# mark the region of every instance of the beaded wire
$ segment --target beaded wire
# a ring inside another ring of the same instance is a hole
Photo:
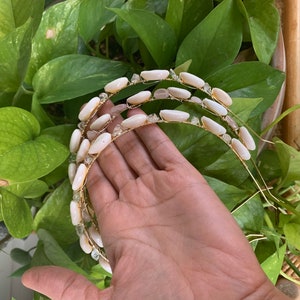
[[[232,103],[231,97],[224,90],[217,88],[213,88],[206,82],[200,78],[190,73],[182,72],[178,75],[172,70],[152,70],[144,71],[139,74],[134,74],[130,81],[125,77],[118,78],[107,84],[104,88],[104,92],[97,97],[92,98],[83,108],[78,115],[79,121],[78,128],[74,130],[70,140],[70,147],[71,157],[69,167],[69,177],[73,191],[73,198],[70,205],[71,218],[79,237],[80,245],[85,253],[91,254],[92,258],[99,262],[106,271],[112,273],[102,242],[95,214],[88,196],[85,184],[87,175],[93,163],[104,149],[122,135],[139,127],[157,123],[183,123],[201,128],[215,135],[228,145],[242,163],[261,192],[262,190],[245,162],[251,159],[250,151],[256,150],[255,140],[245,126],[239,126],[232,116],[233,114],[229,108]],[[160,111],[159,115],[153,114],[148,115],[140,114],[125,119],[116,125],[112,133],[105,132],[108,126],[116,116],[123,112],[140,106],[144,103],[162,99],[166,99],[195,104],[211,114],[217,117],[229,127],[235,136],[231,137],[226,128],[211,118],[204,116],[199,118],[183,111],[164,109]],[[116,105],[109,114],[100,115],[96,118],[97,114],[105,102],[125,88],[140,83],[152,82],[156,84],[164,80],[174,81],[182,87],[159,88],[153,91],[144,90],[126,98],[126,104]],[[192,91],[200,91],[206,94],[209,98],[201,99],[193,94]]]

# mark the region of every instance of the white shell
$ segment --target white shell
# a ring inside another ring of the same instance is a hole
[[[186,112],[177,110],[172,110],[164,109],[166,110],[161,110],[159,114],[162,119],[166,121],[184,122],[185,121],[190,117],[190,114]]]
[[[148,116],[144,114],[137,114],[123,120],[121,123],[121,127],[127,129],[133,129],[141,126],[145,124]]]
[[[83,121],[87,121],[92,114],[99,105],[100,103],[100,98],[98,97],[94,97],[83,107],[78,116],[79,120]]]
[[[70,203],[70,213],[72,224],[75,226],[79,225],[82,221],[81,211],[80,207],[79,202],[76,202],[72,200]]]
[[[249,160],[251,157],[250,153],[246,147],[238,139],[234,138],[231,141],[231,145],[233,149],[238,155],[242,160]]]
[[[202,101],[199,97],[193,96],[189,99],[189,103],[190,102],[202,105]]]
[[[71,185],[73,181],[75,176],[77,167],[75,163],[70,163],[68,166],[68,175]]]
[[[246,147],[249,150],[254,150],[256,149],[256,145],[254,140],[252,136],[249,132],[247,128],[243,126],[239,128],[239,137],[242,142]]]
[[[76,172],[73,182],[72,187],[73,191],[77,191],[78,190],[82,187],[86,177],[87,173],[87,168],[84,164],[80,164]]]
[[[102,239],[98,231],[92,226],[88,229],[88,230],[90,237],[99,247],[103,248],[103,244]]]
[[[163,88],[158,88],[160,89],[155,90],[153,95],[155,99],[165,99],[169,98],[169,91],[167,89]]]
[[[82,234],[79,239],[80,245],[80,246],[85,253],[88,254],[92,252],[93,248],[85,234]]]
[[[232,99],[228,93],[227,93],[223,90],[219,88],[213,88],[211,92],[211,96],[217,101],[222,104],[226,106],[228,106],[232,105]]]
[[[150,91],[142,91],[128,98],[127,99],[127,103],[131,104],[132,105],[138,105],[143,103],[149,101],[152,95]]]
[[[112,270],[110,265],[108,261],[101,257],[99,259],[99,263],[104,270],[109,273],[112,274]]]
[[[105,149],[108,144],[112,141],[112,137],[110,133],[106,132],[105,132],[101,134],[97,137],[97,138],[91,145],[88,152],[90,154],[96,154],[100,153],[103,149]]]
[[[72,134],[70,139],[70,143],[69,148],[71,153],[73,153],[77,152],[78,149],[80,144],[81,138],[81,131],[79,129],[75,129]]]
[[[142,71],[140,74],[140,75],[143,79],[148,81],[153,80],[162,80],[166,79],[169,75],[169,71],[167,70],[151,70],[147,71]]]
[[[224,116],[228,114],[228,112],[226,108],[220,104],[212,100],[205,98],[204,100],[203,98],[203,103],[206,108],[212,112],[220,116]]]
[[[97,130],[95,131],[101,130],[106,126],[111,119],[111,115],[107,113],[106,113],[97,118],[96,120],[91,123],[90,128],[92,130]]]
[[[170,95],[175,98],[185,100],[189,99],[191,96],[191,92],[185,89],[174,87],[169,87],[168,90]]]
[[[202,89],[204,87],[205,83],[205,81],[197,76],[187,72],[181,72],[179,75],[179,76],[183,83],[199,89]]]
[[[226,131],[225,127],[224,127],[213,120],[207,117],[203,116],[202,115],[201,120],[202,124],[205,129],[218,136],[220,136],[226,133]]]
[[[84,160],[88,153],[90,146],[90,141],[88,139],[84,139],[81,143],[81,144],[78,150],[76,157],[76,162],[78,163]]]
[[[122,77],[117,79],[116,79],[112,81],[104,86],[104,89],[106,93],[111,93],[113,94],[118,92],[124,88],[128,85],[129,81],[127,77]]]

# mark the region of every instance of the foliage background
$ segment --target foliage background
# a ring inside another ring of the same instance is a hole
[[[274,102],[284,80],[284,74],[270,66],[280,30],[280,19],[273,0],[225,0],[221,1],[201,0],[178,1],[174,0],[67,0],[59,3],[49,0],[1,0],[0,7],[0,124],[2,129],[0,133],[0,220],[4,221],[11,235],[16,238],[24,238],[34,230],[40,239],[33,256],[19,249],[12,252],[12,257],[23,263],[24,267],[13,275],[19,275],[30,266],[48,264],[64,266],[83,274],[101,287],[109,285],[109,276],[88,256],[83,254],[78,245],[78,238],[70,221],[69,208],[72,192],[67,176],[69,138],[77,123],[77,116],[81,105],[102,91],[105,84],[121,76],[128,76],[146,69],[171,68],[177,71],[186,70],[199,76],[209,83],[227,91],[234,99],[232,110],[239,119],[260,134],[263,114]],[[300,177],[300,158],[297,151],[277,139],[273,148],[253,155],[265,180],[272,189],[272,193],[266,192],[263,198],[245,168],[229,149],[219,139],[204,131],[179,124],[161,126],[180,150],[206,178],[236,219],[250,241],[257,256],[269,277],[275,282],[288,252],[298,253],[300,246],[299,198],[297,192],[293,192]],[[208,114],[195,106],[165,101],[156,101],[144,106],[145,112],[157,112],[163,107],[176,107],[196,115]],[[149,87],[148,85],[137,85],[119,93],[112,100],[118,104],[131,94]],[[263,183],[251,162],[248,166],[261,185]],[[167,86],[172,82],[161,82],[158,87]]]

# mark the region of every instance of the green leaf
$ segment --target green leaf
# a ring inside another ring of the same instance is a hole
[[[41,132],[41,135],[46,135],[50,136],[55,140],[60,143],[68,147],[69,146],[70,138],[72,133],[76,127],[73,125],[65,124],[63,125],[59,125],[51,127],[49,127],[45,129]]]
[[[116,9],[116,8],[111,10],[115,12],[115,13],[129,24],[136,32],[147,48],[158,67],[162,68],[169,67],[175,56],[176,50],[176,36],[173,30],[166,21],[157,15],[151,12],[143,10],[127,9]]]
[[[4,222],[9,232],[13,237],[18,238],[24,238],[30,234],[32,230],[32,226],[33,220],[30,208],[24,198],[22,198],[4,188],[1,188],[1,193],[2,197],[0,201],[1,206],[1,210]]]
[[[238,209],[233,212],[233,215],[242,230],[246,232],[255,233],[259,232],[262,229],[264,221],[264,209],[261,201],[259,196],[255,196],[241,205]]]
[[[23,26],[19,27],[10,33],[3,37],[0,41],[0,91],[7,93],[12,92],[16,92],[20,86],[22,82],[25,75],[26,70],[30,56],[31,46],[32,26],[30,18]]]
[[[230,93],[231,97],[252,98],[262,97],[263,100],[252,113],[253,116],[260,114],[270,107],[276,98],[280,90],[285,78],[285,74],[267,65],[260,62],[245,62],[226,67],[206,78],[207,81],[210,85],[219,87]]]
[[[28,251],[26,251],[22,249],[18,248],[15,248],[11,250],[10,255],[11,259],[18,263],[22,265],[26,265],[30,263],[32,258]]]
[[[256,54],[259,60],[264,63],[269,64],[272,57],[275,49],[277,45],[278,34],[280,26],[280,17],[277,9],[274,4],[274,0],[268,0],[264,1],[258,0],[243,0],[247,13],[247,20],[249,25],[252,43]]]
[[[60,245],[66,244],[70,244],[78,239],[74,227],[71,222],[70,214],[69,209],[69,205],[72,198],[72,190],[69,182],[66,179],[48,198],[36,215],[34,219],[33,227],[35,231],[41,228],[46,229]]]
[[[74,54],[60,57],[49,62],[39,69],[33,79],[33,86],[35,91],[34,98],[43,104],[57,102],[74,98],[102,89],[106,83],[123,75],[129,70],[128,66],[121,62],[113,61],[85,55]]]
[[[64,267],[66,268],[74,271],[85,276],[87,276],[86,272],[74,263],[67,255],[52,236],[49,232],[43,229],[39,229],[37,233],[39,238],[43,243],[44,247],[44,251],[47,257],[54,265]]]
[[[2,129],[0,133],[0,154],[2,154],[11,148],[25,141],[34,139],[40,134],[40,130],[39,124],[33,115],[27,111],[19,108],[13,107],[5,107],[0,109],[0,125]]]
[[[49,173],[63,162],[69,154],[69,152],[66,147],[47,136],[38,136],[40,128],[38,123],[32,114],[22,109],[14,107],[7,107],[5,108],[0,108],[0,124],[3,129],[0,133],[0,158],[2,162],[0,165],[0,178],[9,181],[10,183],[27,182],[41,177]]]
[[[210,186],[216,193],[225,205],[230,211],[236,206],[249,196],[249,193],[245,190],[240,189],[234,186],[221,181],[211,177],[205,176],[205,178]]]
[[[280,271],[282,267],[283,262],[286,249],[286,245],[284,245],[280,247],[278,251],[277,251],[264,261],[261,265],[262,268],[266,274],[273,284],[275,284],[280,273]]]
[[[30,266],[32,265],[29,264],[25,265],[19,268],[12,273],[11,272],[10,277],[14,277],[19,278],[28,270],[32,267]],[[12,298],[12,300],[14,299],[16,298]]]
[[[292,246],[300,250],[300,224],[298,223],[294,223],[290,222],[290,223],[285,224],[283,228],[287,243]]]
[[[69,1],[65,1],[52,6],[44,12],[40,25],[34,37],[32,44],[32,54],[28,71],[26,75],[25,82],[31,84],[32,79],[37,70],[43,65],[54,58],[69,54],[77,53],[79,41],[78,36],[78,28],[79,0],[71,0]]]
[[[205,77],[222,68],[231,64],[239,52],[242,40],[242,28],[241,21],[242,17],[240,13],[235,0],[225,0],[209,13],[206,18],[189,33],[180,46],[177,54],[176,63],[177,66],[192,58],[192,63],[189,70],[192,73],[200,76]]]
[[[168,6],[166,16],[166,20],[174,30],[179,40],[182,41],[191,30],[202,21],[213,8],[213,1],[202,0],[194,1],[188,1],[168,0]]]
[[[51,127],[55,125],[54,123],[44,109],[37,99],[34,97],[32,97],[31,109],[31,113],[35,116],[39,123],[41,128],[43,129],[49,127]]]
[[[124,3],[124,0],[83,0],[80,4],[80,8],[78,22],[79,33],[86,43],[87,42],[93,39],[95,35],[100,33],[101,28],[111,21],[115,18],[115,14],[111,11],[106,8],[119,7]]]
[[[280,165],[282,172],[282,176],[279,183],[279,187],[283,187],[287,186],[297,180],[300,180],[300,152],[298,151],[294,148],[286,144],[282,141],[277,138],[274,140],[275,144],[275,148],[279,159]]]
[[[63,163],[68,156],[69,152],[66,147],[47,136],[40,136],[35,139],[30,141],[25,141],[23,143],[11,148],[7,152],[0,154],[0,158],[3,163],[0,166],[0,177],[11,182],[25,182],[39,178],[49,173],[62,163]]]
[[[13,31],[17,28],[21,26],[26,23],[26,22],[30,17],[33,18],[34,27],[36,28],[40,21],[41,17],[44,7],[44,0],[1,0],[0,5],[0,38]]]
[[[17,184],[5,187],[6,190],[18,196],[19,197],[30,199],[31,198],[36,198],[41,196],[48,191],[48,185],[44,182],[40,180],[36,180],[28,182]]]

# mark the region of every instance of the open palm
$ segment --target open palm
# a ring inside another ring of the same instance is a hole
[[[88,189],[98,220],[105,248],[113,270],[113,276],[110,287],[102,292],[81,276],[70,271],[56,267],[39,267],[31,270],[22,277],[24,284],[45,294],[54,299],[115,299],[119,300],[151,299],[155,300],[164,299],[256,299],[288,299],[277,291],[268,280],[261,269],[248,243],[232,217],[198,171],[182,156],[164,133],[155,125],[149,125],[138,129],[123,136],[104,150],[90,171],[88,178]]]

